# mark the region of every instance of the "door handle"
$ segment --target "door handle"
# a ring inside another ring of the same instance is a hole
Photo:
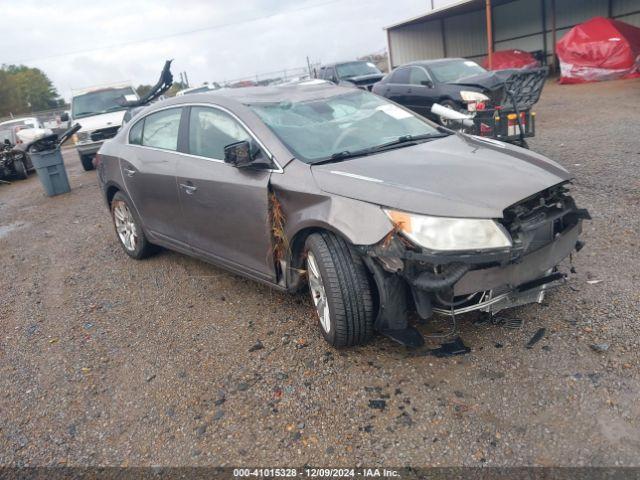
[[[191,195],[197,190],[197,187],[191,184],[182,184],[181,182],[180,187],[184,189],[186,194]]]
[[[133,169],[123,168],[123,170],[128,177],[132,177],[135,175],[136,171],[136,170]]]

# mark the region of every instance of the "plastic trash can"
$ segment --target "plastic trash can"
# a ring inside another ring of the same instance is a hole
[[[70,187],[66,171],[64,166],[62,154],[60,148],[55,149],[35,152],[33,151],[29,152],[30,157],[35,168],[38,176],[48,196],[53,196],[69,192]]]

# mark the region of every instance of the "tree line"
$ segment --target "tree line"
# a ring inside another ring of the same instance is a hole
[[[52,83],[45,73],[37,68],[33,68],[22,65],[1,65],[0,70],[0,117],[12,115],[17,115],[60,107],[64,105],[64,100],[60,98]]]

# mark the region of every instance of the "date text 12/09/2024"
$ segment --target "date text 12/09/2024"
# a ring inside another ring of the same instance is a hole
[[[374,478],[379,477],[386,478],[401,477],[397,470],[381,468],[305,468],[301,469],[291,468],[239,468],[233,470],[233,474],[234,478],[254,477],[258,478],[271,477],[288,477],[293,478],[297,477],[314,478],[354,478],[358,477],[367,478]]]

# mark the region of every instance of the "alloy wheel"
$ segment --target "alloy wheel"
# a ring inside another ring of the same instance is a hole
[[[326,333],[329,333],[331,328],[330,315],[328,301],[324,285],[317,262],[312,252],[310,250],[307,256],[307,269],[309,286],[312,298],[317,311],[321,326]]]
[[[138,230],[132,213],[126,203],[122,201],[117,201],[113,208],[113,213],[116,230],[121,242],[127,250],[132,252],[136,249],[139,240],[138,235]]]

